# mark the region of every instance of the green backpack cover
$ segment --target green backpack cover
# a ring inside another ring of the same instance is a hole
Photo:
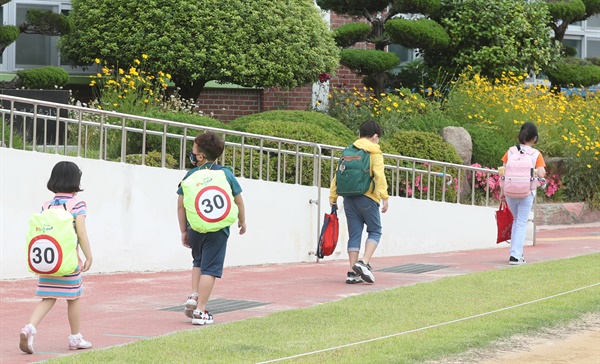
[[[370,189],[372,184],[372,176],[370,170],[370,153],[351,145],[344,149],[340,158],[336,172],[337,194],[341,196],[353,196],[362,195]]]
[[[78,241],[76,233],[73,225],[73,217],[67,208],[66,203],[59,207],[46,209],[40,213],[35,213],[30,217],[29,226],[29,230],[26,238],[28,266],[30,271],[39,275],[60,276],[64,276],[72,273],[77,269],[78,263],[77,245]]]

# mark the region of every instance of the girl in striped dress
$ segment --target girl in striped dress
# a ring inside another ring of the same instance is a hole
[[[55,193],[54,199],[43,203],[42,210],[56,207],[65,208],[69,205],[78,241],[78,245],[86,258],[84,262],[79,255],[79,263],[75,271],[70,274],[61,277],[40,275],[37,289],[35,295],[42,299],[34,309],[30,319],[30,323],[23,327],[20,334],[20,349],[25,353],[33,354],[33,340],[40,322],[51,309],[59,298],[67,299],[68,305],[68,318],[72,335],[68,337],[69,349],[74,350],[91,348],[92,344],[84,339],[80,333],[80,298],[83,293],[81,273],[89,270],[93,260],[85,225],[86,209],[86,203],[75,198],[76,194],[81,191],[80,182],[82,173],[75,163],[63,161],[56,164],[53,169],[46,188]]]

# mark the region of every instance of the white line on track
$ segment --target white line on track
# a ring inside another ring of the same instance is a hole
[[[600,282],[594,284],[553,295],[511,306],[475,315],[441,323],[428,326],[407,331],[388,335],[375,338],[352,343],[318,350],[286,357],[279,358],[257,363],[258,364],[263,364],[277,362],[307,356],[339,349],[363,344],[390,338],[416,332],[439,327],[447,325],[496,313],[524,306],[568,294],[600,285]]]

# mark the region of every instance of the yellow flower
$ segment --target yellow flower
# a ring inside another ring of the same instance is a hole
[[[121,68],[120,67],[118,71],[120,75],[124,74],[124,70]]]
[[[134,62],[135,64],[139,65],[141,62],[137,59],[135,59]]]
[[[113,106],[117,107],[119,105],[117,103],[113,103]]]
[[[101,63],[100,59],[96,58],[95,61],[96,64],[100,64]]]
[[[590,169],[593,167],[589,164],[587,164],[587,168]]]
[[[142,58],[145,59],[149,58],[148,57],[148,55],[144,54],[142,54]]]
[[[103,76],[99,73],[97,73],[97,77],[101,78]]]
[[[166,77],[169,79],[171,79],[171,75],[168,73],[167,72]]]
[[[101,105],[97,105],[98,110],[99,109],[102,109]]]
[[[147,99],[145,99],[144,102],[147,103],[150,101]]]

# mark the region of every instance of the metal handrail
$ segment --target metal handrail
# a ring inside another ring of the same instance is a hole
[[[21,125],[18,136],[21,140],[23,150],[38,150],[40,146],[45,153],[54,145],[54,153],[68,154],[67,142],[59,146],[59,139],[74,141],[77,157],[92,158],[93,148],[89,141],[96,129],[98,134],[97,158],[108,160],[109,134],[120,134],[120,152],[117,159],[124,162],[128,152],[128,135],[141,135],[141,147],[139,151],[142,165],[146,164],[148,137],[160,138],[161,167],[166,167],[167,147],[169,141],[179,142],[179,169],[185,169],[188,145],[195,137],[187,134],[191,131],[202,132],[211,131],[224,136],[226,150],[221,159],[221,163],[230,162],[238,175],[253,178],[258,167],[257,179],[286,183],[286,167],[293,165],[293,183],[302,184],[304,170],[312,164],[312,178],[305,183],[319,188],[316,204],[320,205],[321,196],[320,189],[324,176],[324,164],[329,163],[329,181],[333,177],[337,163],[344,147],[269,136],[160,119],[70,105],[23,98],[9,95],[0,95],[2,122],[2,142],[13,149],[17,128]],[[385,163],[384,167],[391,179],[389,184],[391,195],[440,201],[461,203],[463,185],[470,178],[470,192],[468,197],[472,205],[476,204],[475,173],[485,173],[486,179],[484,206],[490,206],[490,178],[498,171],[489,169],[383,153]],[[48,141],[49,124],[54,121],[55,136],[53,144]],[[448,192],[455,183],[456,201],[447,201]],[[39,135],[38,122],[42,122],[43,134]],[[140,122],[142,127],[132,126],[130,122]],[[28,133],[28,123],[32,124],[32,132]],[[304,165],[303,161],[312,159],[312,163]],[[177,132],[169,131],[169,127],[178,128]],[[149,129],[149,125],[156,125],[155,130]]]

